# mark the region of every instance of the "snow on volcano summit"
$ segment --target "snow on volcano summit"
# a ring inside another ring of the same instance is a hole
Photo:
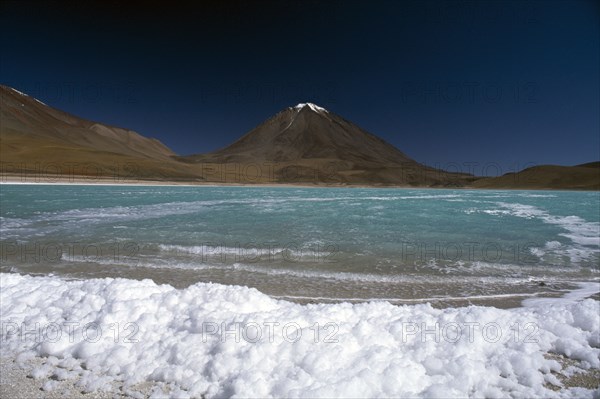
[[[293,107],[295,110],[300,111],[302,108],[307,107],[316,112],[324,112],[328,113],[328,111],[326,109],[309,102],[307,103],[300,103]]]

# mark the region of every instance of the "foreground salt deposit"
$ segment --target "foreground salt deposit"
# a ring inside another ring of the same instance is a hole
[[[251,288],[201,283],[182,290],[145,280],[105,279],[70,281],[54,277],[34,277],[1,273],[2,355],[25,359],[31,356],[48,356],[47,364],[31,373],[35,376],[53,376],[57,379],[78,379],[85,390],[109,389],[111,381],[117,380],[132,384],[148,379],[168,383],[177,396],[242,397],[340,397],[593,397],[594,392],[580,388],[565,388],[557,392],[547,389],[548,384],[562,385],[551,372],[560,370],[560,363],[543,357],[546,352],[555,352],[580,361],[583,367],[600,368],[600,337],[599,302],[591,299],[574,302],[546,302],[542,305],[510,310],[474,306],[461,308],[435,309],[428,305],[396,306],[386,303],[300,305],[273,299]]]

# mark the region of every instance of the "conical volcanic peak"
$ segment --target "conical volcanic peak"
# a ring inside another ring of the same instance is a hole
[[[228,164],[230,169],[235,165],[270,165],[278,182],[297,182],[303,177],[308,182],[328,182],[374,184],[445,185],[449,177],[417,162],[407,156],[394,146],[336,114],[313,103],[305,102],[284,109],[268,119],[227,147],[211,153],[179,158],[186,162],[208,164]],[[301,177],[289,177],[289,169],[297,172]]]
[[[390,144],[332,112],[315,104],[306,102],[283,110],[267,120],[227,147],[209,154],[191,156],[190,160],[194,162],[238,162],[242,163],[261,162],[301,162],[307,160],[318,160],[332,162],[341,162],[353,167],[361,165],[378,168],[391,163],[397,165],[409,163],[418,164]]]

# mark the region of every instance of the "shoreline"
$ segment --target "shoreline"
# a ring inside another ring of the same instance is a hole
[[[333,305],[346,304],[355,305],[375,303],[388,303],[394,306],[404,306],[427,305],[439,309],[449,309],[473,306],[490,307],[498,309],[512,309],[529,307],[534,304],[571,303],[590,298],[600,301],[600,277],[581,277],[571,280],[554,281],[548,287],[535,285],[539,289],[532,291],[519,290],[477,294],[461,296],[450,292],[437,296],[415,297],[414,296],[396,297],[359,296],[353,297],[342,296],[338,297],[317,295],[315,296],[288,294],[278,290],[274,292],[261,286],[217,279],[204,279],[191,281],[187,284],[179,284],[160,278],[156,275],[144,274],[137,275],[125,274],[107,274],[90,276],[66,274],[54,272],[27,271],[10,268],[13,270],[3,270],[0,274],[15,274],[20,276],[41,277],[54,277],[65,281],[122,280],[142,282],[148,280],[158,286],[163,286],[179,290],[184,290],[199,284],[214,284],[234,288],[253,289],[270,298],[300,305]]]
[[[86,392],[78,385],[82,378],[59,379],[57,375],[45,376],[33,376],[34,369],[42,367],[50,362],[48,357],[33,357],[22,361],[18,356],[10,355],[1,355],[0,360],[0,397],[15,399],[48,399],[71,398],[98,399],[147,398],[161,390],[163,394],[158,396],[167,397],[160,383],[149,381],[127,387],[121,382],[112,382],[110,391],[101,390]]]
[[[598,189],[542,188],[537,187],[525,188],[504,188],[457,186],[423,186],[401,185],[367,184],[339,183],[292,183],[262,182],[256,183],[191,181],[163,180],[117,179],[108,177],[64,176],[47,176],[43,178],[36,176],[30,176],[0,175],[0,185],[47,185],[66,186],[70,185],[79,186],[130,186],[153,187],[171,186],[186,187],[239,187],[262,188],[284,188],[288,187],[303,188],[358,188],[381,189],[403,189],[426,190],[463,190],[486,191],[541,191],[598,192]]]
[[[443,296],[417,297],[347,297],[298,295],[268,292],[258,286],[215,280],[198,280],[185,285],[174,284],[168,281],[163,281],[151,275],[142,276],[120,275],[76,276],[67,274],[55,273],[26,272],[22,270],[13,270],[9,271],[0,271],[0,275],[7,275],[11,274],[30,277],[51,277],[60,279],[64,281],[78,282],[98,280],[121,280],[142,282],[149,281],[158,286],[164,286],[180,291],[199,284],[212,284],[228,287],[254,290],[274,300],[288,302],[302,306],[309,305],[333,305],[346,304],[355,305],[375,303],[387,303],[391,305],[400,307],[405,306],[428,305],[438,309],[450,309],[474,306],[489,307],[499,309],[513,309],[544,305],[549,306],[556,303],[571,304],[590,298],[600,302],[600,278],[596,277],[557,281],[553,282],[554,287],[547,290],[540,290],[527,292],[521,291],[458,296],[453,294],[447,294]],[[564,284],[560,289],[557,284]]]

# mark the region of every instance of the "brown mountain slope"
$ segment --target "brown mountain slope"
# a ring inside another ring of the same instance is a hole
[[[193,175],[186,166],[172,159],[174,153],[158,140],[147,138],[133,131],[101,124],[83,119],[45,105],[39,101],[14,89],[0,85],[0,158],[3,174],[36,173],[122,177],[136,179],[170,177],[192,178]]]
[[[509,173],[498,177],[488,178],[481,178],[471,184],[473,188],[516,189],[561,189],[584,190],[600,190],[600,162],[592,162],[590,163],[574,166],[541,165],[525,169],[517,173]]]
[[[393,146],[337,115],[310,103],[287,108],[258,126],[229,146],[213,153],[179,157],[157,140],[144,137],[135,132],[86,120],[50,107],[14,89],[0,85],[0,176],[32,176],[36,178],[84,176],[124,180],[165,180],[170,181],[244,183],[354,184],[373,186],[389,186],[560,189],[600,189],[600,162],[593,162],[573,167],[553,166],[540,166],[494,178],[478,178],[472,175],[451,173],[430,168],[413,160]]]
[[[276,182],[308,182],[366,184],[391,184],[437,186],[445,186],[462,185],[473,177],[463,174],[453,174],[436,170],[420,164],[410,158],[393,146],[337,115],[313,104],[307,103],[285,109],[261,124],[227,147],[212,153],[195,155],[179,158],[186,162],[213,166],[218,169],[222,169],[224,165],[239,165],[240,170],[251,168],[263,177],[266,171]]]
[[[300,159],[335,159],[353,162],[389,162],[401,164],[408,162],[416,163],[391,145],[338,116],[312,104],[299,104],[298,106],[285,109],[260,125],[229,146],[209,155],[210,158],[237,161],[262,160],[276,162],[288,162]]]
[[[600,168],[600,161],[595,161],[597,162],[591,162],[578,165],[575,166],[577,167],[581,167],[596,168]]]

